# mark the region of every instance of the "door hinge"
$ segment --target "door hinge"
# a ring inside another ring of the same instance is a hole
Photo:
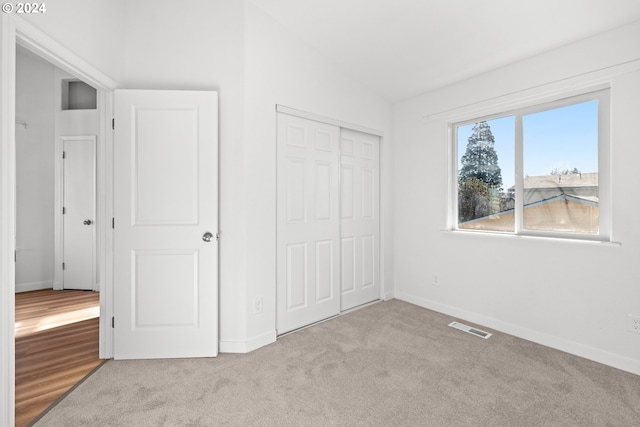
[[[65,159],[66,157],[66,153],[64,150],[62,153],[62,159]]]
[[[115,229],[115,218],[112,218],[112,229]]]
[[[66,214],[66,207],[63,207],[62,209],[62,213],[63,215]]]
[[[62,266],[62,270],[65,270],[65,264],[63,261]]]
[[[221,236],[221,234],[219,231],[215,236],[217,241],[219,241]]]
[[[115,120],[116,119],[112,118],[112,130],[115,130]]]
[[[17,250],[14,250],[14,262],[17,262]]]
[[[115,326],[115,317],[112,317],[111,325],[113,329]]]

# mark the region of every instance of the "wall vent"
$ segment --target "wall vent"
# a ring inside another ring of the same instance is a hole
[[[492,334],[460,323],[453,321],[455,322],[450,323],[449,326],[454,328],[471,334],[480,337],[484,339],[489,339],[492,335]]]

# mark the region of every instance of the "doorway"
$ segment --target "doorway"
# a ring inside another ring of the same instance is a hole
[[[95,233],[93,225],[95,220],[95,151],[99,126],[99,113],[96,103],[80,111],[66,111],[64,89],[66,73],[23,47],[16,46],[16,136],[16,246],[15,265],[16,315],[15,347],[16,351],[16,425],[21,425],[33,418],[34,411],[43,410],[72,385],[61,381],[60,377],[80,379],[99,363],[99,294],[79,296],[65,289],[95,290]],[[41,383],[56,384],[56,388],[31,387],[32,378],[38,378]],[[77,131],[92,131],[93,135],[75,136]],[[81,298],[87,301],[80,306],[75,303]],[[63,342],[66,355],[60,353]],[[81,357],[76,353],[81,348]]]
[[[96,151],[100,113],[95,102],[96,90],[92,88],[94,104],[75,108],[64,88],[68,85],[68,74],[19,45],[16,54],[16,194],[16,292],[44,289],[77,289],[98,291],[96,280]]]
[[[17,254],[15,241],[16,231],[16,156],[15,133],[21,123],[16,123],[15,98],[16,76],[16,49],[18,44],[97,89],[97,103],[100,110],[98,140],[96,155],[97,188],[96,219],[97,251],[96,260],[98,267],[96,286],[100,291],[99,358],[110,358],[112,353],[111,308],[112,283],[111,270],[112,266],[111,249],[113,238],[109,227],[112,214],[111,193],[112,170],[111,131],[112,92],[118,84],[34,27],[12,15],[2,15],[0,42],[0,86],[2,93],[0,109],[0,192],[2,199],[0,206],[0,310],[3,314],[0,319],[0,425],[14,425],[15,369],[15,281],[16,277],[15,258]]]

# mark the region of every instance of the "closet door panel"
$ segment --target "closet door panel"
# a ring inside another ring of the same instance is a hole
[[[277,333],[281,334],[339,314],[340,308],[340,229],[339,206],[340,202],[339,181],[339,128],[334,126],[285,114],[279,112],[277,127],[277,240],[276,244],[277,268]]]
[[[364,133],[346,129],[341,129],[341,238],[343,242],[342,265],[341,310],[343,311],[376,300],[380,298],[379,261],[379,137]],[[345,241],[351,242],[345,252]]]

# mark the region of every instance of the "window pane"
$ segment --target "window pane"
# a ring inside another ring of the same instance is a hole
[[[513,116],[457,127],[458,155],[458,229],[464,229],[515,232],[514,201],[514,178],[515,116]]]
[[[599,230],[598,183],[598,105],[597,100],[523,116],[523,150],[524,182],[523,201],[524,205],[523,218],[523,229],[530,230],[597,234]]]

